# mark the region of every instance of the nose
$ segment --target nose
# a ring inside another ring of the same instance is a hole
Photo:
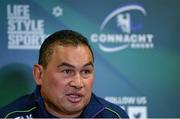
[[[70,86],[75,88],[78,89],[82,88],[84,86],[82,77],[81,76],[81,75],[77,73],[74,77],[72,81],[70,82]]]

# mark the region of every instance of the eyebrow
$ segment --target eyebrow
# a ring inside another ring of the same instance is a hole
[[[58,64],[58,67],[67,66],[68,67],[75,68],[75,66],[70,64],[66,62],[62,62],[59,66]],[[84,63],[83,67],[90,66],[94,67],[94,64],[91,62],[89,62],[85,64]]]

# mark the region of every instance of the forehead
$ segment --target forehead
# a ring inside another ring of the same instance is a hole
[[[91,53],[89,49],[86,45],[80,45],[76,46],[70,45],[56,45],[53,50],[52,60],[60,62],[70,62],[76,64],[81,64],[89,62],[93,62],[92,54]]]
[[[75,51],[83,53],[85,52],[89,54],[91,54],[90,49],[89,50],[88,46],[82,44],[80,45],[73,45],[69,44],[63,45],[65,44],[61,45],[63,44],[56,44],[55,46],[54,44],[53,52],[55,53],[59,52],[60,53],[61,52],[62,53],[66,52],[64,53],[77,52]]]

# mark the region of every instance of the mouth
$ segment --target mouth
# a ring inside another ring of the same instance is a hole
[[[65,95],[67,96],[67,100],[72,103],[78,103],[82,100],[83,96],[82,94],[78,93],[72,93]]]

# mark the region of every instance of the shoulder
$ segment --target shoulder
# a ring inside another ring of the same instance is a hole
[[[101,117],[109,117],[114,118],[112,117],[119,118],[129,118],[128,114],[124,111],[126,110],[124,110],[119,106],[109,102],[104,99],[100,97],[95,96],[98,101],[104,106],[104,109],[100,114]]]
[[[27,113],[34,110],[36,108],[33,100],[33,95],[26,95],[24,96],[23,96],[19,98],[11,103],[0,109],[0,118],[9,117],[15,117],[17,114],[22,113]]]

